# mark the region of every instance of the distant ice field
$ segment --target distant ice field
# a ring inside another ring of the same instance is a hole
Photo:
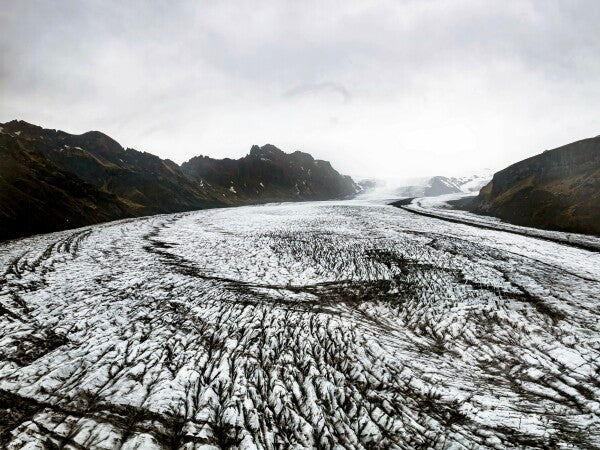
[[[18,240],[0,244],[0,448],[130,449],[429,448],[600,448],[600,253],[541,239],[450,222],[371,201],[330,202],[290,203],[208,210],[127,220]]]

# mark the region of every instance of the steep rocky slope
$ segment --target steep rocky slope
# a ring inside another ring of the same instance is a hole
[[[42,232],[53,231],[121,218],[145,215],[186,211],[210,207],[231,206],[272,201],[320,200],[344,197],[355,193],[358,188],[351,179],[336,172],[328,162],[314,160],[310,155],[299,152],[287,154],[273,146],[253,147],[249,155],[238,160],[218,160],[205,157],[194,158],[182,167],[169,160],[164,160],[154,155],[123,147],[109,136],[97,131],[74,135],[58,130],[45,129],[20,120],[0,124],[0,148],[4,162],[0,167],[0,240]]]
[[[491,182],[482,189],[469,208],[473,212],[492,215],[514,224],[557,230],[600,235],[600,136],[597,137],[578,141],[543,153],[516,163],[495,174]]]
[[[71,173],[61,169],[38,152],[28,150],[18,138],[5,134],[0,134],[0,239],[8,239],[40,232],[48,232],[127,217],[134,216],[135,212],[130,206],[114,195],[100,190]]]
[[[98,131],[92,131],[79,135],[73,135],[62,131],[45,129],[22,121],[13,121],[2,125],[3,133],[9,133],[20,140],[22,146],[32,151],[36,151],[63,170],[71,173],[101,190],[118,196],[125,202],[139,215],[184,211],[222,204],[217,198],[219,191],[198,188],[195,183],[184,176],[178,165],[169,160],[163,160],[154,155],[123,147],[113,139]]]

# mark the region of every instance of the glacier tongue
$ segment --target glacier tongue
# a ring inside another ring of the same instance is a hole
[[[210,210],[121,221],[0,244],[0,447],[13,448],[197,448],[407,448],[600,447],[600,312],[600,254],[526,236],[446,222],[375,203],[348,201],[273,205]]]

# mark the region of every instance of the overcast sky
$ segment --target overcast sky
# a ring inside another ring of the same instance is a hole
[[[459,174],[487,167],[497,169],[549,148],[600,134],[600,0],[531,1],[324,1],[206,2],[140,1],[18,1],[3,2],[0,12],[0,121],[18,119],[75,133],[99,129],[125,145],[180,162],[200,153],[216,157],[242,157],[254,144],[272,143],[286,151],[301,150],[331,161],[335,168],[357,177],[401,177],[440,174]]]

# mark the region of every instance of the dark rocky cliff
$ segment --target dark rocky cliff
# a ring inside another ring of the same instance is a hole
[[[575,142],[543,153],[516,163],[496,173],[490,183],[483,188],[469,208],[474,212],[493,215],[513,224],[556,230],[592,234],[600,234],[600,136]]]

